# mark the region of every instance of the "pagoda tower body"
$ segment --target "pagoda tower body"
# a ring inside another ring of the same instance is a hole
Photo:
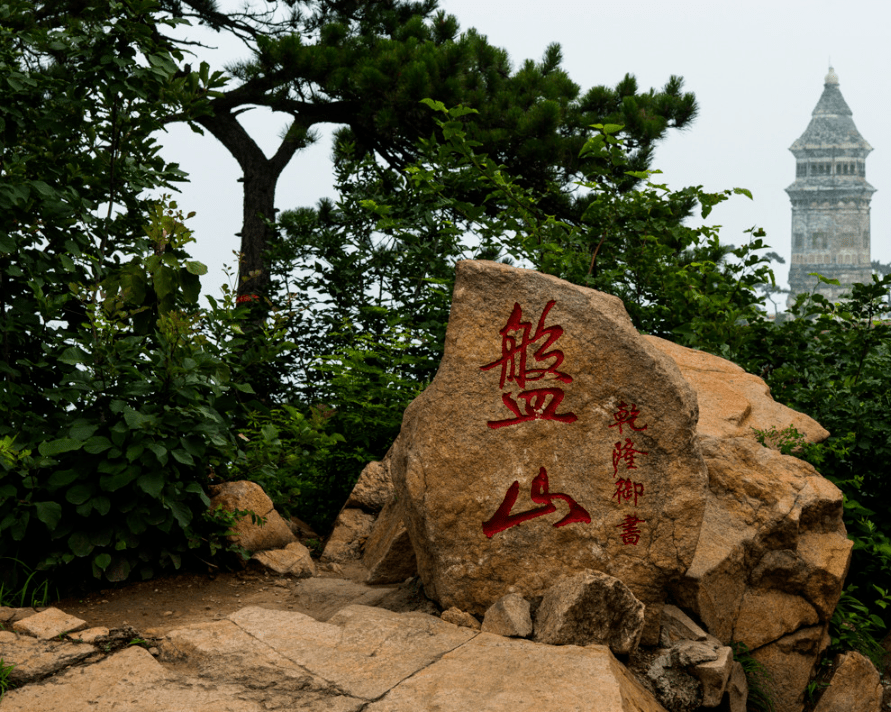
[[[790,305],[796,294],[815,290],[835,302],[855,282],[869,282],[871,278],[870,233],[870,201],[875,189],[866,181],[865,158],[873,150],[856,128],[851,111],[840,92],[838,77],[831,66],[825,80],[823,92],[813,112],[810,124],[802,135],[790,148],[796,159],[796,181],[786,189],[792,204],[792,255],[789,275]],[[841,287],[821,284],[807,274],[815,272],[840,281]]]

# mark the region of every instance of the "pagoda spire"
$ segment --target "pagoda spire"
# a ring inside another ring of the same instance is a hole
[[[831,64],[824,80],[823,91],[813,111],[811,120],[805,131],[789,148],[796,159],[796,181],[786,189],[792,204],[792,256],[789,275],[790,304],[796,294],[815,290],[835,301],[856,282],[869,282],[871,273],[870,242],[870,201],[875,189],[866,180],[865,158],[873,149],[856,128],[851,110],[841,93],[838,76]],[[840,287],[820,283],[809,273],[818,273],[826,277],[838,279]]]

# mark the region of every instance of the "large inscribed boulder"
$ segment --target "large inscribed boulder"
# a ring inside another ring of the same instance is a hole
[[[395,491],[402,506],[425,591],[442,605],[480,614],[504,595],[517,592],[529,599],[544,592],[560,575],[590,569],[619,578],[647,606],[664,601],[666,583],[679,577],[691,563],[699,536],[708,478],[695,433],[698,414],[696,397],[673,361],[636,332],[619,299],[536,272],[483,261],[459,262],[443,360],[433,383],[406,409],[401,432],[388,457]]]

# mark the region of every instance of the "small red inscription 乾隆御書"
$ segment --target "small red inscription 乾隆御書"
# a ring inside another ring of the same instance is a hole
[[[590,514],[569,495],[549,492],[549,482],[546,469],[542,467],[539,473],[532,481],[530,495],[533,502],[544,505],[524,512],[510,513],[519,495],[519,482],[515,480],[509,488],[499,508],[491,518],[482,524],[483,531],[489,539],[495,534],[534,518],[547,515],[557,511],[553,499],[561,499],[569,505],[569,512],[552,526],[559,527],[578,522],[591,523]]]
[[[616,482],[616,491],[613,496],[621,505],[623,500],[627,502],[633,499],[634,506],[636,507],[638,502],[638,497],[644,495],[644,487],[643,483],[635,482],[629,479],[620,478]]]
[[[624,444],[620,441],[615,443],[612,459],[613,460],[614,476],[618,476],[618,470],[620,463],[624,462],[627,470],[636,469],[635,460],[635,455],[648,455],[648,452],[636,450],[633,443],[630,438],[626,438]]]
[[[630,407],[622,400],[618,405],[618,411],[612,415],[615,422],[609,425],[608,428],[618,427],[620,435],[624,434],[623,427],[627,425],[632,431],[641,431],[646,430],[648,426],[637,427],[636,420],[640,416],[640,411],[633,402]]]
[[[636,513],[626,515],[623,522],[615,526],[623,529],[621,536],[624,544],[637,545],[641,535],[641,532],[637,525],[646,521],[638,518]]]

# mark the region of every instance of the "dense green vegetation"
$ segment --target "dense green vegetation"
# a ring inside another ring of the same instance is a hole
[[[669,190],[649,166],[651,146],[669,127],[690,119],[696,106],[673,79],[662,93],[639,93],[631,78],[614,90],[598,88],[579,100],[555,53],[510,75],[505,56],[491,57],[516,83],[494,77],[510,120],[497,132],[497,115],[430,99],[399,104],[416,128],[392,133],[393,144],[355,130],[342,133],[336,145],[338,201],[285,212],[264,238],[268,285],[255,300],[236,282],[205,310],[198,305],[204,266],[190,258],[188,219],[171,200],[147,200],[146,190],[171,186],[186,177],[160,157],[154,133],[172,119],[208,124],[225,78],[205,67],[181,72],[182,50],[156,30],[172,24],[151,0],[85,3],[77,16],[31,13],[29,0],[0,0],[0,580],[0,590],[30,600],[28,592],[67,582],[124,581],[199,562],[224,564],[231,516],[207,511],[209,487],[215,482],[246,477],[262,484],[283,512],[299,515],[324,533],[365,463],[383,456],[399,430],[403,409],[434,375],[442,353],[455,261],[471,257],[513,262],[618,295],[638,329],[721,355],[766,379],[776,399],[815,417],[833,433],[825,445],[803,446],[788,432],[784,447],[807,458],[842,489],[855,552],[849,582],[833,624],[834,646],[853,646],[875,655],[891,587],[891,520],[883,466],[891,455],[891,366],[887,298],[891,277],[877,277],[838,305],[804,294],[787,320],[768,320],[763,299],[774,282],[759,230],[737,248],[721,242],[715,228],[700,224],[719,203],[747,191]],[[431,29],[433,4],[425,2],[405,42],[431,42],[445,52],[457,28]],[[342,14],[364,3],[320,3],[314,22],[344,25]],[[264,62],[299,46],[262,44]],[[521,168],[550,153],[557,157],[530,177]],[[331,26],[328,41],[357,43],[356,27],[339,36]],[[264,73],[257,65],[242,70],[245,83]],[[399,149],[398,171],[383,153]]]

